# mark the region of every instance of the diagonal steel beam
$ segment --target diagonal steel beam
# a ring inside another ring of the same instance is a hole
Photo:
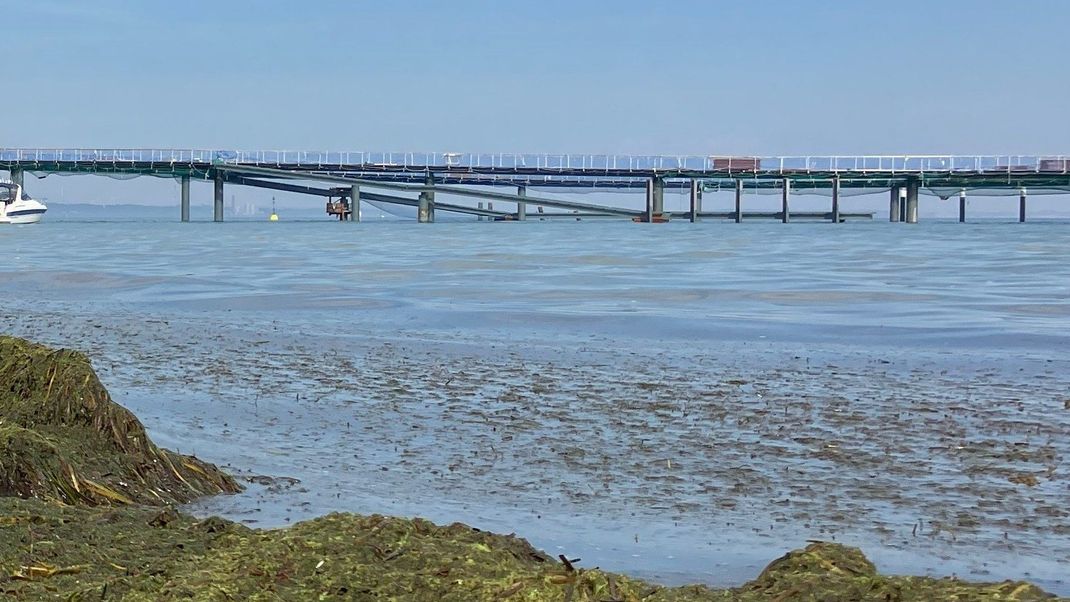
[[[220,163],[213,165],[213,169],[228,173],[249,174],[276,178],[308,180],[375,187],[401,191],[420,192],[427,190],[448,194],[524,203],[573,210],[578,210],[609,215],[636,216],[642,212],[634,210],[531,196],[521,196],[514,194],[469,189],[454,186],[436,185],[404,184],[305,172]],[[444,207],[441,202],[435,206]]]
[[[339,196],[329,189],[312,187],[258,179],[244,177],[233,174],[229,174],[224,178],[226,182],[231,183],[248,186],[295,193],[326,197],[331,196]]]
[[[226,177],[227,181],[236,184],[282,191],[325,197],[337,197],[341,195],[339,191],[328,189],[297,185],[245,177],[232,174]],[[512,214],[508,212],[468,207],[451,203],[443,203],[436,203],[437,208],[444,211],[489,217],[504,217]],[[362,191],[360,195],[362,200],[367,200],[414,207],[418,205],[418,200],[396,196]]]

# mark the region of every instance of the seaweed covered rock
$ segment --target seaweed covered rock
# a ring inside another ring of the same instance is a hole
[[[15,496],[89,505],[138,503],[154,505],[186,502],[203,495],[239,491],[239,485],[215,467],[196,459],[157,448],[147,436],[143,426],[132,413],[112,401],[84,354],[68,350],[55,350],[17,338],[0,336],[0,496]]]
[[[886,576],[878,575],[876,568],[859,549],[826,542],[813,542],[804,549],[790,552],[769,564],[756,579],[736,591],[742,599],[751,600],[775,599],[779,600],[845,602],[860,600],[876,600],[890,602],[921,600],[1014,600],[1021,601],[1050,600],[1051,596],[1039,588],[1028,583],[1008,581],[996,584],[974,584],[951,578],[933,578]]]

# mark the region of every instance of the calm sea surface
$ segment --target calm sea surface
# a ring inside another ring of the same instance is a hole
[[[1064,222],[888,224],[671,223],[660,227],[616,222],[442,223],[79,223],[47,220],[33,227],[0,226],[0,331],[87,351],[114,397],[141,417],[159,443],[259,478],[241,495],[204,501],[192,509],[270,528],[335,510],[415,515],[520,534],[546,550],[661,581],[738,584],[788,549],[822,538],[860,546],[884,571],[963,575],[981,579],[1027,578],[1070,595],[1070,357],[1070,224]]]

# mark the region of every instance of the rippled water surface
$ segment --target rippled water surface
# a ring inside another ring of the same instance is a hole
[[[524,535],[541,547],[598,565],[665,581],[734,584],[754,576],[770,559],[813,538],[859,545],[885,571],[965,575],[985,579],[1025,578],[1070,595],[1070,480],[1066,461],[1070,450],[1070,223],[775,224],[485,223],[45,223],[28,227],[0,227],[2,331],[87,350],[115,398],[139,414],[159,442],[248,474],[275,477],[241,495],[204,501],[193,510],[274,527],[333,510],[420,515]]]

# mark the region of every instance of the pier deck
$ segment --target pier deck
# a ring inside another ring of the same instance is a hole
[[[832,192],[831,222],[859,216],[839,212],[840,190],[890,191],[889,220],[917,222],[918,193],[960,198],[960,220],[965,220],[965,197],[970,191],[985,190],[1019,197],[1019,216],[1024,222],[1027,191],[1070,192],[1070,156],[1023,155],[825,156],[788,157],[659,155],[403,153],[149,149],[0,149],[0,167],[19,180],[26,171],[38,174],[61,173],[116,174],[180,178],[183,182],[183,218],[188,220],[188,180],[212,180],[215,184],[216,220],[222,220],[222,191],[224,183],[265,187],[323,196],[337,196],[347,203],[359,203],[359,198],[420,207],[421,221],[434,221],[435,192],[510,203],[516,212],[437,202],[439,208],[492,218],[505,216],[526,219],[525,205],[537,205],[596,215],[638,218],[642,221],[656,221],[664,212],[664,190],[691,190],[691,209],[684,215],[692,220],[723,215],[701,210],[702,193],[735,191],[736,210],[726,215],[740,222],[747,215],[740,208],[742,191],[780,192],[783,197],[782,221],[790,221],[789,195]],[[646,211],[529,195],[528,190],[554,191],[647,189]],[[294,180],[350,186],[346,193],[287,183]],[[420,194],[418,198],[360,192],[363,188],[383,188],[392,192]]]

